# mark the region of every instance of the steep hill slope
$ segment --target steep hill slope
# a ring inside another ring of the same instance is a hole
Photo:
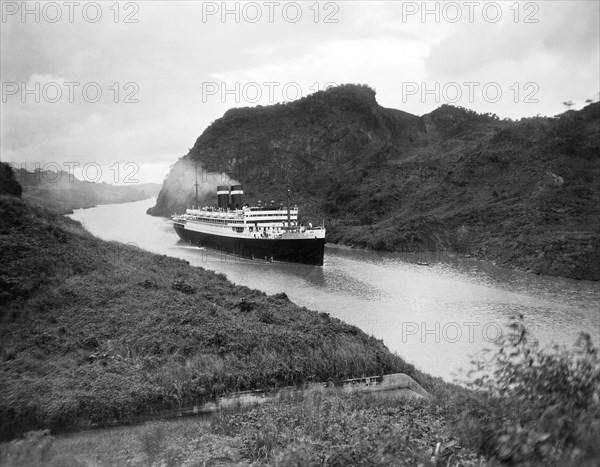
[[[82,424],[124,422],[141,413],[199,403],[223,392],[280,386],[405,371],[422,381],[425,376],[388,351],[382,342],[326,314],[293,305],[284,293],[272,296],[230,283],[223,275],[192,267],[185,261],[153,254],[115,242],[104,242],[92,236],[79,223],[11,196],[0,194],[0,374],[0,440],[16,437],[29,430],[47,428],[56,431],[77,428]],[[434,379],[426,376],[425,386]]]
[[[446,105],[421,117],[377,105],[374,91],[366,86],[344,85],[287,104],[229,110],[200,135],[190,152],[174,165],[150,214],[163,216],[184,208],[191,201],[194,164],[209,172],[224,172],[244,185],[246,200],[283,200],[288,175],[294,197],[305,219],[324,220],[328,229],[328,242],[395,251],[454,250],[537,273],[600,280],[599,215],[600,190],[597,183],[600,176],[600,103],[592,104],[580,111],[570,111],[558,117],[523,119],[517,122]],[[214,204],[212,186],[202,202]]]

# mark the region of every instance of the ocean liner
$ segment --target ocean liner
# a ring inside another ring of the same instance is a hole
[[[217,186],[217,206],[189,209],[184,214],[172,216],[174,229],[182,240],[212,249],[229,253],[235,256],[266,261],[278,261],[300,263],[314,265],[323,265],[325,234],[325,226],[298,225],[298,207],[289,207],[289,189],[287,207],[276,207],[273,202],[264,205],[259,201],[255,208],[243,203],[243,191],[241,185]]]

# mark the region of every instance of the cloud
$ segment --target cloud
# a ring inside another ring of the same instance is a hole
[[[562,62],[578,61],[582,58],[593,61],[598,58],[599,30],[599,2],[543,2],[538,4],[540,9],[532,19],[537,19],[538,23],[523,23],[525,15],[521,11],[521,22],[515,22],[512,17],[494,24],[482,20],[471,23],[463,21],[455,32],[433,46],[430,54],[426,61],[427,69],[430,77],[469,76],[485,68],[491,64],[502,63],[507,66],[528,62],[538,65],[548,55],[559,57]],[[504,8],[504,15],[512,14],[512,10]]]
[[[202,19],[202,2],[141,2],[135,16],[137,23],[114,22],[110,3],[102,3],[102,19],[94,24],[75,17],[73,24],[63,20],[57,23],[10,20],[1,25],[1,78],[3,82],[28,83],[27,87],[56,83],[76,82],[74,101],[64,98],[56,103],[24,101],[18,96],[10,96],[2,106],[2,159],[17,161],[70,160],[77,156],[81,161],[124,162],[132,160],[153,166],[149,173],[171,164],[188,150],[204,129],[230,107],[256,105],[242,100],[221,102],[220,95],[207,100],[202,91],[204,82],[222,82],[230,88],[237,83],[298,82],[304,95],[329,83],[365,83],[375,88],[380,104],[422,115],[444,102],[402,99],[403,82],[501,81],[507,99],[494,105],[481,101],[461,103],[478,111],[491,111],[508,117],[558,113],[564,100],[582,101],[598,93],[598,2],[539,2],[539,24],[515,23],[508,15],[495,25],[484,21],[437,22],[415,15],[407,18],[402,15],[405,5],[419,2],[331,2],[332,8],[318,3],[318,22],[314,3],[302,3],[302,19],[296,23],[284,20],[278,10],[273,23],[229,20],[223,23],[218,15]],[[525,82],[539,83],[539,104],[513,103],[508,87],[519,81],[522,95]],[[100,101],[91,103],[81,91],[88,84],[96,83],[103,92]],[[502,3],[505,16],[510,14],[509,3]],[[124,3],[120,3],[120,20],[124,19]],[[337,22],[323,22],[329,13]],[[283,100],[280,90],[274,101]],[[138,102],[125,102],[129,96]]]
[[[529,2],[540,9],[534,11],[533,6],[525,12],[520,2],[519,21],[515,21],[515,10],[508,4],[503,4],[503,20],[495,23],[478,20],[472,23],[461,21],[453,32],[433,46],[425,61],[426,73],[425,81],[429,83],[468,82],[486,83],[495,82],[500,84],[505,96],[510,98],[497,103],[487,102],[479,96],[479,103],[467,103],[466,107],[475,107],[480,111],[488,111],[515,118],[536,114],[553,115],[565,110],[561,103],[566,100],[573,100],[582,105],[585,99],[597,96],[600,77],[599,46],[600,41],[599,22],[599,4],[595,2]],[[536,103],[523,102],[535,86],[535,97]],[[537,19],[536,23],[524,23],[528,14],[534,14],[530,19]]]

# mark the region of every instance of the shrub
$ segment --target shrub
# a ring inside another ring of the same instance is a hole
[[[480,363],[475,373],[476,377],[469,384],[476,392],[458,427],[464,437],[470,437],[481,450],[508,464],[582,466],[595,465],[600,456],[600,449],[597,442],[600,437],[600,359],[589,335],[582,333],[574,350],[569,350],[555,346],[549,350],[541,350],[536,343],[529,341],[527,331],[521,317],[513,319],[509,326],[512,331],[507,337],[499,341],[492,360],[487,363]]]

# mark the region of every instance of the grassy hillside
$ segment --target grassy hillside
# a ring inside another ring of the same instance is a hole
[[[83,181],[70,176],[68,172],[37,171],[31,172],[19,168],[15,173],[16,180],[23,188],[22,198],[39,205],[61,213],[71,213],[73,209],[87,208],[101,204],[111,204],[137,201],[149,198],[158,194],[161,185],[150,183],[142,184],[116,185]]]
[[[422,376],[375,339],[338,320],[294,305],[282,294],[272,296],[230,283],[224,276],[190,266],[182,260],[152,254],[116,243],[100,241],[84,230],[79,223],[5,195],[0,199],[0,346],[0,436],[3,440],[37,427],[58,431],[78,426],[80,422],[124,421],[136,414],[152,409],[175,408],[229,391],[271,387],[403,371],[421,380]]]
[[[285,200],[286,174],[290,177],[294,203],[298,204],[305,219],[326,220],[328,242],[389,251],[454,250],[537,273],[584,279],[600,280],[600,188],[596,182],[600,177],[600,102],[553,118],[532,118],[513,121],[446,105],[421,117],[377,105],[374,91],[365,86],[346,85],[313,94],[295,102],[265,107],[232,109],[206,129],[186,156],[177,161],[164,184],[155,207],[148,212],[154,215],[169,215],[184,208],[191,200],[191,186],[181,187],[181,172],[192,171],[195,162],[209,172],[224,172],[243,184],[247,200]],[[214,204],[212,189],[202,202]]]

